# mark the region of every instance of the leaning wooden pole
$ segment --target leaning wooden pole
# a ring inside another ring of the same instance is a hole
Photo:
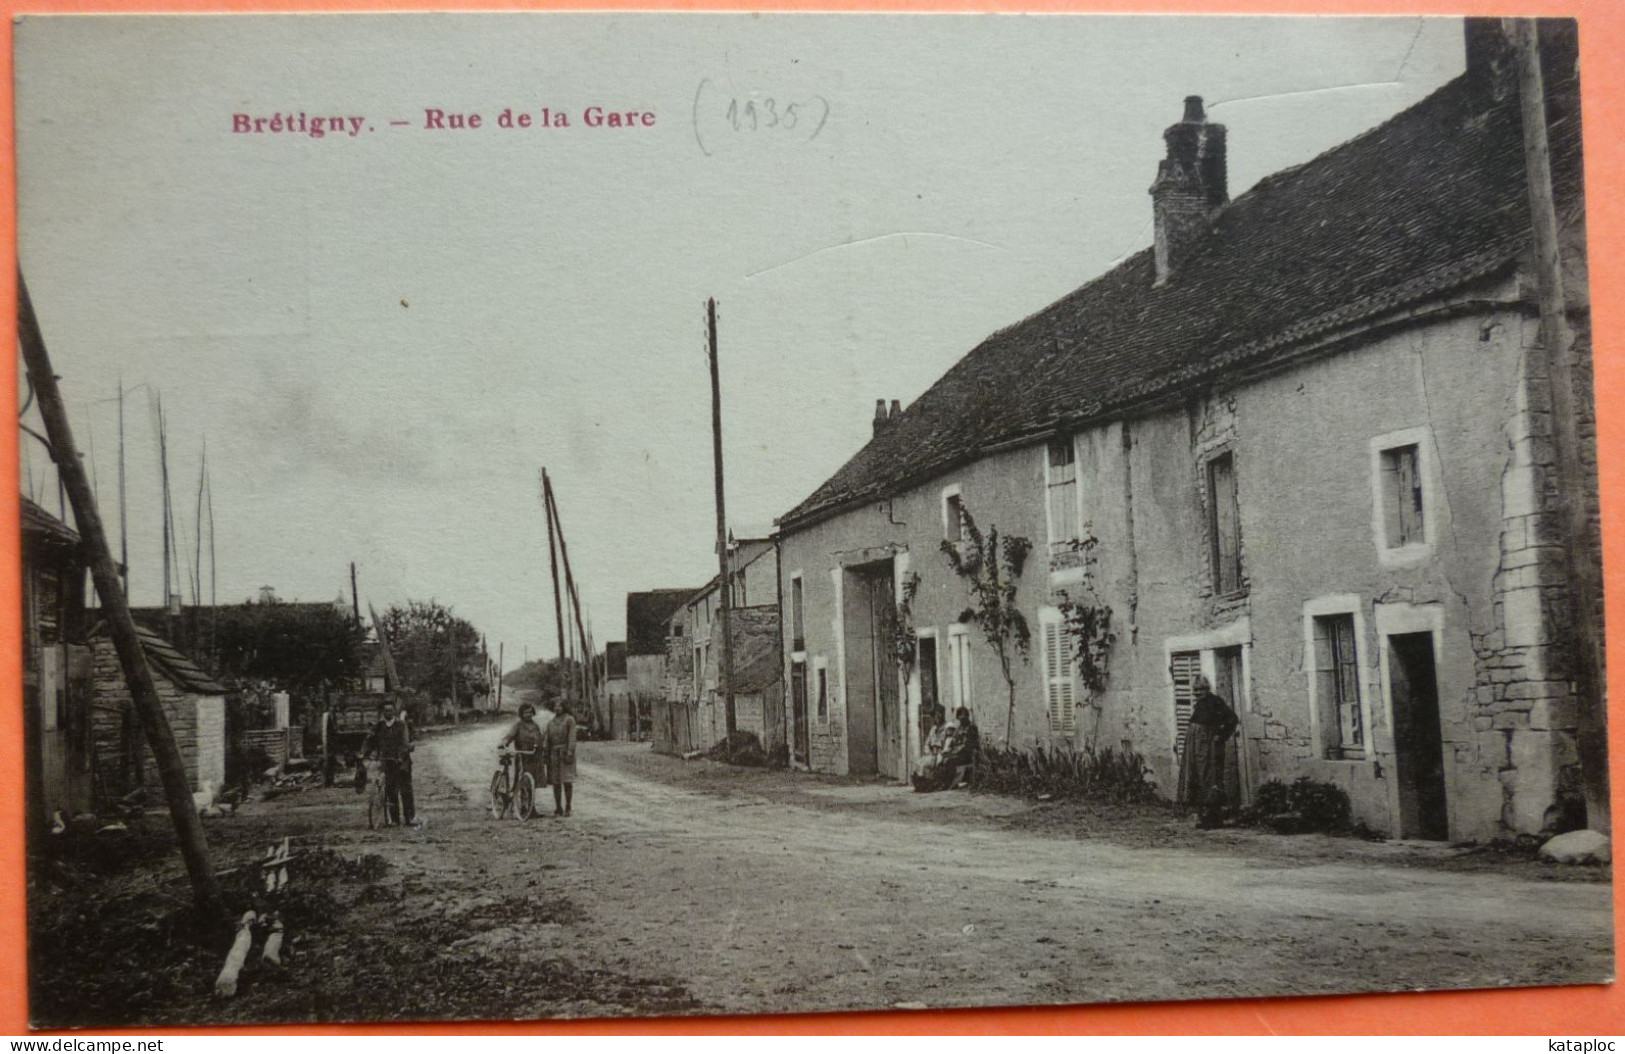
[[[198,909],[208,916],[223,917],[224,903],[181,757],[153,681],[153,677],[128,608],[101,518],[75,447],[64,404],[23,276],[18,272],[19,341],[29,377],[37,393],[53,457],[68,494],[91,566],[92,577],[122,669],[158,770]]]
[[[558,643],[559,671],[561,678],[566,676],[566,638],[554,521],[552,491],[550,479],[544,467],[542,475],[544,510],[547,521],[551,581],[552,585]]]
[[[1568,323],[1559,225],[1551,169],[1544,86],[1536,21],[1529,19],[1508,20],[1517,57],[1523,138],[1540,309],[1541,344],[1546,356],[1552,404],[1552,435],[1562,500],[1564,556],[1568,590],[1572,672],[1578,695],[1577,743],[1589,828],[1607,833],[1611,827],[1605,691],[1606,677],[1603,653],[1600,566],[1589,540],[1592,536],[1588,496],[1595,484],[1581,458],[1575,389],[1575,337]]]
[[[549,483],[546,492],[552,526],[556,530],[559,555],[564,571],[564,578],[583,661],[582,672],[582,687],[583,701],[587,706],[597,727],[602,727],[601,718],[592,692],[590,676],[585,665],[592,660],[583,620],[579,596],[569,561],[565,537],[555,495]]]
[[[721,677],[724,688],[726,741],[725,752],[730,759],[736,730],[736,712],[734,688],[733,644],[731,630],[731,585],[729,569],[724,483],[721,406],[717,342],[716,304],[714,298],[707,300],[707,322],[708,356],[711,390],[717,549],[719,572],[720,615],[722,640],[722,662]]]

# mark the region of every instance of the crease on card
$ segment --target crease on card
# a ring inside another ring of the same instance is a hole
[[[897,238],[905,239],[916,238],[946,239],[1004,251],[1002,246],[966,237],[944,233],[924,231],[899,231],[845,242],[811,251],[787,261],[745,274],[747,280],[791,266],[817,256],[838,250],[852,248]]]

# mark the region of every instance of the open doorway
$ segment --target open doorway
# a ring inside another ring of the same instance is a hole
[[[1399,832],[1401,837],[1443,841],[1449,838],[1448,809],[1441,724],[1432,632],[1415,632],[1387,635],[1390,697],[1393,717],[1399,804]]]

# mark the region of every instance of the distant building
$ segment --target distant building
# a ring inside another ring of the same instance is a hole
[[[639,713],[632,701],[627,676],[627,655],[625,642],[608,642],[604,650],[605,673],[604,691],[609,718],[609,731],[612,739],[634,739],[639,737],[640,729]]]
[[[670,621],[685,600],[695,592],[692,587],[628,593],[626,607],[626,688],[628,696],[639,705],[652,704],[665,699],[671,671],[668,664],[666,639]],[[660,728],[664,718],[663,707],[655,707],[652,735],[658,743],[661,737]]]
[[[778,578],[775,542],[763,532],[753,537],[729,537],[728,569],[734,650],[736,730],[754,733],[769,752],[784,742],[782,671],[777,660],[764,664],[761,655],[777,655],[779,648]],[[656,736],[656,749],[674,753],[710,749],[726,737],[726,706],[722,673],[721,598],[720,577],[686,599],[668,623],[668,677],[666,697],[668,737]]]

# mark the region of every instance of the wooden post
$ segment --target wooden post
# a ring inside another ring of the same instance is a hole
[[[352,589],[352,607],[354,618],[359,625],[362,621],[359,609],[359,603],[357,579],[356,564],[352,561],[350,564],[350,578]]]
[[[552,524],[556,529],[559,556],[563,564],[567,592],[570,602],[576,634],[582,653],[581,680],[582,701],[598,727],[602,727],[601,717],[598,713],[595,699],[592,695],[590,676],[587,664],[591,662],[588,638],[584,626],[579,598],[568,558],[567,545],[554,493],[549,482],[546,493]]]
[[[555,537],[552,490],[550,480],[544,466],[542,474],[544,509],[547,519],[550,565],[550,575],[552,584],[558,642],[559,667],[561,676],[566,673],[566,648],[561,585],[558,567],[557,544]]]
[[[731,633],[731,585],[728,556],[728,536],[726,523],[720,390],[717,342],[716,301],[712,298],[707,301],[708,358],[711,387],[717,546],[720,593],[720,615],[722,639],[722,677],[724,691],[726,740],[725,753],[731,760],[733,740],[736,730],[733,653]]]
[[[1509,20],[1518,68],[1524,151],[1533,231],[1540,312],[1541,342],[1546,355],[1552,404],[1553,438],[1564,525],[1563,548],[1568,589],[1574,679],[1578,690],[1577,739],[1589,828],[1606,833],[1611,828],[1605,697],[1606,680],[1598,601],[1601,595],[1600,568],[1590,545],[1589,495],[1593,482],[1581,459],[1574,380],[1574,337],[1568,323],[1556,203],[1552,183],[1544,85],[1539,52],[1537,23],[1530,19]]]
[[[139,719],[154,757],[198,909],[207,915],[218,916],[223,910],[223,901],[181,757],[155,687],[144,649],[140,643],[108,544],[106,534],[72,438],[70,425],[40,328],[23,276],[18,272],[19,341],[29,377],[37,394],[53,457],[68,494],[91,567],[92,577]]]
[[[245,962],[252,943],[252,927],[256,919],[256,913],[250,909],[241,916],[232,946],[216,982],[214,991],[216,996],[228,998],[236,994],[240,972]]]
[[[502,681],[504,658],[504,642],[499,641],[499,654],[497,664],[495,694],[496,711],[500,713],[502,706],[502,691],[503,685]]]

